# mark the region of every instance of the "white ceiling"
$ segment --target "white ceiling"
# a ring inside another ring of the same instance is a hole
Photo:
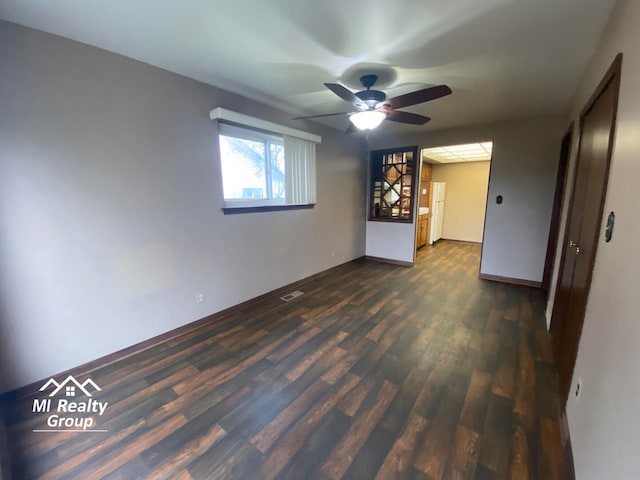
[[[454,163],[484,161],[491,161],[493,142],[486,142],[467,144],[463,144],[421,149],[421,159],[428,163]]]
[[[264,102],[298,115],[348,111],[351,107],[325,88],[323,82],[338,82],[359,91],[358,77],[364,73],[380,73],[381,81],[376,87],[386,90],[390,97],[441,83],[451,86],[453,95],[405,110],[430,116],[434,119],[423,127],[385,124],[383,129],[436,129],[532,116],[563,114],[602,30],[615,0],[203,0],[0,0],[0,18],[94,45]],[[324,121],[337,128],[344,129],[349,121],[344,117],[333,117]]]

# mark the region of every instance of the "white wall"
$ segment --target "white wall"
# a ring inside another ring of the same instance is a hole
[[[490,161],[481,162],[467,162],[447,164],[434,164],[432,170],[433,182],[446,182],[442,237],[446,239],[482,243],[490,167]]]
[[[406,223],[401,223],[370,221],[366,221],[366,255],[368,256],[409,263],[414,263],[415,239],[415,218],[414,223],[410,224]]]
[[[493,147],[481,266],[481,273],[541,283],[544,267],[559,155],[561,138],[566,126],[566,120],[560,117],[545,117],[435,131],[422,132],[417,129],[414,133],[402,135],[387,135],[381,130],[369,138],[371,150],[418,144],[422,148],[493,140]],[[495,203],[496,195],[502,195],[504,200],[500,206]],[[367,225],[367,242],[378,241],[370,238],[370,229]],[[407,234],[413,242],[413,232]],[[408,240],[401,243],[409,245]]]
[[[567,410],[577,476],[580,480],[621,479],[640,479],[640,463],[637,458],[640,447],[640,420],[638,416],[640,348],[640,278],[640,257],[637,253],[640,225],[638,214],[640,195],[640,59],[640,3],[636,0],[620,0],[614,9],[597,50],[583,77],[571,108],[571,118],[577,120],[582,109],[618,52],[623,52],[622,74],[615,139],[603,223],[610,211],[616,212],[616,223],[612,241],[605,244],[603,224],[574,376],[583,380],[583,387],[579,402],[570,395]]]
[[[414,199],[413,206],[413,223],[409,223],[378,221],[369,221],[367,212],[366,231],[366,245],[365,250],[366,256],[395,261],[410,264],[414,263],[416,246],[416,226],[418,206],[418,201]],[[369,183],[371,173],[369,167],[367,173],[368,177],[367,184]],[[420,165],[419,154],[419,149],[416,161],[416,165]],[[418,198],[417,187],[414,193],[414,198]],[[416,178],[419,178],[420,172],[419,169],[416,174]],[[409,144],[402,145],[393,145],[394,147],[401,146],[409,146]],[[368,190],[367,195],[371,194]],[[370,162],[369,158],[366,162]],[[368,206],[368,198],[366,201]]]
[[[317,124],[290,121],[290,115],[221,90],[90,46],[0,21],[0,163],[0,392],[32,382],[123,348],[307,276],[364,255],[366,166],[363,141]],[[210,109],[219,106],[323,135],[317,151],[317,206],[307,210],[223,216],[215,123],[208,119]],[[194,302],[199,291],[205,294],[204,304]]]

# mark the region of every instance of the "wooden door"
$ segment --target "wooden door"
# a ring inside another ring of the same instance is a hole
[[[574,179],[574,185],[568,214],[550,330],[563,400],[566,404],[571,385],[588,296],[601,226],[615,126],[622,55],[619,54],[580,116],[580,139]]]

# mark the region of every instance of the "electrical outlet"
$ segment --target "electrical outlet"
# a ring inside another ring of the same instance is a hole
[[[576,401],[578,401],[581,395],[583,387],[581,378],[579,376],[576,381],[576,383],[574,393]]]
[[[204,294],[202,293],[197,293],[196,296],[196,303],[199,304],[204,302]]]

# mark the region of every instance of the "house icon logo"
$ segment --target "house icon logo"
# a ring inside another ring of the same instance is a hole
[[[87,387],[90,387],[94,390],[101,391],[102,389],[94,382],[90,379],[85,380],[83,383],[78,382],[71,374],[63,382],[59,383],[53,378],[50,378],[38,391],[44,391],[51,386],[55,387],[53,391],[48,395],[51,397],[56,396],[63,388],[65,391],[65,397],[75,397],[77,389],[89,397],[93,396]]]

